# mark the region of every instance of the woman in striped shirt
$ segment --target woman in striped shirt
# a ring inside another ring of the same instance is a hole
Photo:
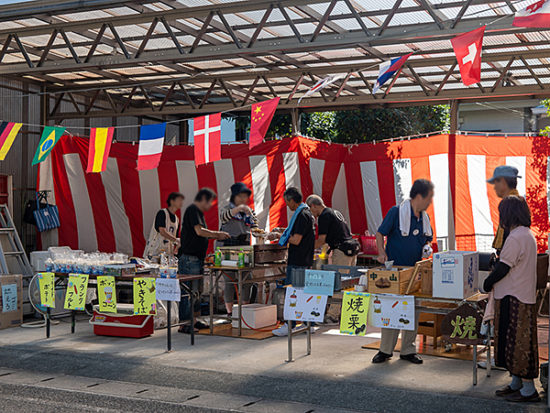
[[[258,227],[258,221],[254,212],[248,205],[251,195],[251,191],[242,181],[231,185],[231,196],[229,204],[224,207],[220,210],[220,230],[229,233],[230,238],[222,242],[224,246],[250,246],[250,230]],[[235,284],[226,276],[225,278],[224,299],[228,315],[232,314],[235,292]],[[243,304],[248,304],[250,300],[250,294],[251,284],[248,283],[243,285]]]

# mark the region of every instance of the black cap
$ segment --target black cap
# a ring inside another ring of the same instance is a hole
[[[242,193],[246,193],[250,196],[252,192],[245,184],[241,182],[237,182],[231,186],[231,196],[234,197]]]

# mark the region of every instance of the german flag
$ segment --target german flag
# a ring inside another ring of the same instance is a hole
[[[0,122],[0,161],[4,160],[14,141],[14,140],[22,125],[22,123],[6,122]]]

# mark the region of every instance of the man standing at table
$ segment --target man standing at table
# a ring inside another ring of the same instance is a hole
[[[318,237],[315,242],[315,248],[318,249],[327,243],[332,252],[332,264],[344,266],[356,266],[357,255],[360,249],[358,241],[352,238],[350,229],[344,217],[339,211],[326,207],[322,198],[317,195],[311,195],[306,199],[306,203],[309,207],[313,216],[317,218],[318,233]]]
[[[202,188],[198,192],[193,203],[186,208],[183,218],[181,232],[181,244],[178,265],[178,274],[195,275],[203,273],[204,260],[207,252],[209,239],[225,240],[231,236],[226,232],[209,230],[206,224],[204,213],[212,208],[214,202],[217,196],[214,191],[208,188]],[[191,309],[187,294],[181,298],[179,312],[180,322],[191,318]],[[186,326],[182,326],[179,331],[182,332],[190,332],[190,327]],[[197,308],[201,303],[197,302]]]
[[[281,235],[279,241],[279,245],[283,246],[288,244],[288,255],[286,273],[285,285],[292,284],[292,276],[297,271],[302,271],[311,267],[313,263],[315,238],[314,225],[314,218],[308,206],[303,201],[303,197],[301,192],[298,188],[290,187],[284,192],[283,196],[287,206],[294,213],[291,218],[288,226]],[[288,324],[283,324],[283,326],[273,331],[273,335],[284,336],[288,334]],[[291,322],[293,329],[295,324]]]
[[[430,180],[420,179],[414,182],[410,191],[410,198],[399,205],[393,207],[389,210],[377,232],[376,238],[379,254],[377,260],[382,264],[389,260],[396,266],[413,266],[425,256],[431,255],[431,243],[433,236],[429,218],[426,211],[432,201],[434,190],[434,185]],[[418,326],[418,313],[415,317],[415,327],[414,331],[402,330],[400,359],[416,364],[422,364],[423,360],[416,354],[416,338]],[[381,342],[379,351],[372,360],[373,363],[382,363],[391,358],[399,336],[399,330],[395,329],[382,328]],[[387,237],[386,245],[384,249],[384,237]]]
[[[496,194],[499,198],[503,199],[509,196],[519,196],[519,192],[517,190],[517,179],[520,178],[518,169],[512,166],[502,165],[495,168],[493,175],[487,182],[493,185]],[[503,246],[505,240],[508,235],[509,231],[506,231],[499,225],[493,241],[492,247],[497,250],[497,254],[499,253]]]

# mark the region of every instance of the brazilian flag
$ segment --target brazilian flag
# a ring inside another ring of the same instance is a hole
[[[65,128],[61,127],[56,127],[46,126],[43,131],[42,136],[33,160],[32,164],[34,165],[44,161],[65,131]]]

